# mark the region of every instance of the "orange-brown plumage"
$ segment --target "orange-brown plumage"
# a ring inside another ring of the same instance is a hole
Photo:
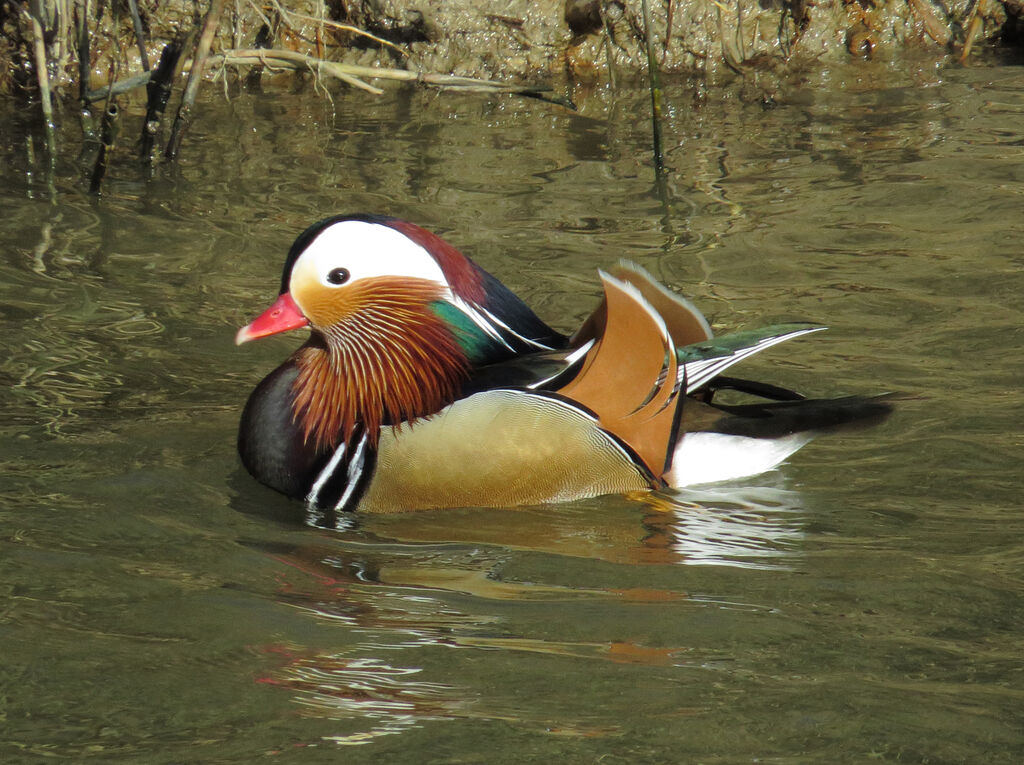
[[[400,277],[376,277],[348,286],[344,304],[331,317],[330,325],[319,327],[324,344],[303,346],[294,356],[299,372],[294,383],[294,415],[301,424],[306,442],[313,441],[318,448],[330,448],[351,440],[357,423],[361,423],[372,444],[376,444],[382,424],[396,424],[433,414],[454,400],[468,372],[468,360],[451,332],[428,306],[441,295],[437,284]]]
[[[581,372],[558,392],[586,406],[597,416],[601,426],[631,446],[656,483],[671,466],[672,447],[683,400],[678,382],[678,365],[672,338],[668,333],[663,319],[655,313],[636,287],[605,274],[603,278],[605,294],[601,307],[603,313],[601,334],[592,350],[588,354]],[[678,306],[665,304],[678,312]]]

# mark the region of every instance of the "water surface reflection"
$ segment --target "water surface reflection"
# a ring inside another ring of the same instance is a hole
[[[352,762],[838,762],[867,760],[1016,763],[1024,750],[1019,645],[1024,623],[1024,521],[1019,502],[1020,329],[1024,324],[1024,263],[1019,246],[1024,79],[1019,68],[920,68],[907,60],[888,69],[858,64],[794,87],[772,111],[725,97],[695,109],[683,83],[666,86],[667,195],[652,184],[645,91],[594,91],[578,116],[535,103],[408,92],[378,100],[355,94],[327,101],[281,91],[205,102],[178,165],[147,168],[123,145],[98,200],[87,196],[70,152],[45,179],[25,150],[38,137],[17,114],[0,130],[0,236],[0,434],[1,760],[127,762],[335,762],[339,743]],[[742,374],[826,396],[894,390],[921,395],[874,431],[818,440],[772,475],[748,485],[504,511],[461,510],[363,518],[341,532],[303,526],[300,507],[255,484],[239,466],[234,446],[239,410],[251,388],[297,344],[287,337],[241,353],[232,346],[233,332],[272,296],[284,254],[297,232],[328,213],[359,209],[405,216],[441,232],[503,280],[559,329],[571,330],[597,301],[596,269],[627,255],[699,304],[719,331],[801,319],[829,324],[831,331],[745,365]]]
[[[323,532],[320,543],[298,546],[250,545],[283,566],[277,599],[316,621],[343,625],[360,638],[344,650],[315,651],[295,645],[275,644],[263,648],[279,665],[259,681],[286,689],[306,714],[343,722],[370,721],[327,737],[337,744],[356,745],[440,719],[498,719],[539,729],[552,725],[551,711],[534,712],[503,693],[465,686],[455,664],[450,675],[432,672],[428,681],[416,656],[442,649],[505,652],[514,663],[536,655],[577,661],[712,670],[727,658],[718,650],[695,651],[692,646],[651,644],[623,638],[598,642],[537,637],[514,627],[501,613],[507,608],[529,603],[553,614],[570,604],[578,610],[674,604],[687,610],[767,611],[771,608],[672,588],[660,589],[645,582],[624,589],[620,580],[606,587],[552,582],[542,576],[522,577],[506,570],[510,554],[541,559],[540,570],[563,569],[563,559],[602,560],[613,566],[719,565],[748,569],[789,568],[797,564],[803,514],[799,493],[774,486],[718,488],[636,498],[643,504],[630,506],[619,499],[603,498],[568,509],[556,506],[505,510],[459,510],[358,518],[343,532]],[[617,725],[587,719],[568,709],[556,717],[561,736],[615,736]]]

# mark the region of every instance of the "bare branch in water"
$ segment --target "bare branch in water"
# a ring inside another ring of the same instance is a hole
[[[151,75],[147,84],[147,110],[140,143],[140,157],[151,158],[158,135],[161,131],[162,118],[173,88],[173,84],[183,65],[183,55],[193,39],[195,30],[180,34],[164,47],[159,63]]]
[[[100,136],[100,144],[90,183],[90,193],[99,194],[100,188],[107,169],[109,153],[112,149],[117,135],[119,110],[117,103],[112,98],[107,104],[101,121]]]
[[[229,50],[209,57],[209,66],[254,66],[310,72],[335,78],[368,92],[381,95],[382,90],[366,83],[363,79],[377,79],[421,84],[442,89],[457,89],[469,91],[506,93],[534,98],[575,110],[575,106],[570,100],[551,94],[549,88],[520,85],[489,80],[434,73],[424,73],[406,70],[361,66],[323,60],[291,50],[254,48]],[[146,73],[111,84],[110,93],[120,94],[149,83],[151,74]],[[107,97],[108,88],[90,91],[87,98],[91,102]]]
[[[549,88],[526,86],[481,79],[434,73],[424,73],[406,70],[381,68],[347,64],[322,60],[293,51],[277,49],[242,49],[225,51],[220,55],[211,57],[211,64],[232,65],[261,65],[288,69],[303,70],[334,77],[367,91],[379,94],[384,91],[363,82],[363,78],[417,83],[444,89],[456,89],[472,91],[509,93],[537,99],[575,109],[571,101],[548,93]]]
[[[108,93],[112,96],[118,96],[148,84],[153,74],[152,70],[121,80],[115,82],[109,86],[105,86],[88,92],[85,97],[86,103],[92,103],[108,98]]]
[[[211,0],[211,6],[204,23],[203,29],[198,42],[188,80],[165,153],[166,158],[174,160],[179,150],[184,131],[191,122],[191,111],[195,101],[202,75],[224,6],[224,0]]]
[[[33,0],[29,14],[33,33],[33,48],[37,78],[40,94],[41,105],[48,137],[52,147],[54,125],[53,120],[53,109],[49,78],[45,39],[45,27],[44,10],[42,0]]]
[[[89,89],[91,69],[90,65],[91,55],[88,22],[91,4],[90,0],[83,0],[80,4],[76,4],[74,14],[76,27],[79,70],[79,97],[84,106],[88,104]]]

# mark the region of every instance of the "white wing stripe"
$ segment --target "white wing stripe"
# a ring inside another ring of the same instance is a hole
[[[507,340],[506,334],[538,349],[545,350],[554,350],[549,346],[524,336],[515,331],[491,312],[473,303],[468,302],[452,293],[449,288],[444,298],[461,311],[478,327],[488,336],[500,343],[510,350],[515,350]]]
[[[593,346],[596,341],[596,338],[588,341],[579,348],[566,356],[564,360],[564,367],[555,374],[526,386],[529,389],[536,389],[544,385],[558,377],[564,373],[580,360]]]
[[[687,362],[681,366],[679,379],[682,381],[684,372],[687,383],[687,393],[691,393],[698,389],[733,365],[761,351],[796,337],[825,329],[825,327],[811,327],[772,337],[765,338],[753,345],[736,350],[730,355],[695,361]]]
[[[479,310],[489,318],[493,322],[508,333],[522,341],[537,348],[545,350],[553,350],[551,347],[515,332],[506,324],[486,309],[480,308]]]

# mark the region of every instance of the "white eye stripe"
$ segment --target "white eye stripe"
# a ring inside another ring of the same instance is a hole
[[[454,294],[440,266],[428,250],[399,231],[383,224],[347,219],[328,226],[315,237],[295,261],[290,276],[289,287],[292,297],[304,313],[317,302],[314,293],[322,289],[335,290],[362,280],[388,276],[396,276],[432,282],[438,285],[440,299],[455,307],[492,341],[512,350],[517,342],[540,349],[548,349],[548,346],[520,334],[483,305]]]
[[[339,269],[347,270],[350,276],[343,284],[350,284],[359,280],[383,276],[402,276],[433,281],[446,288],[448,284],[440,267],[428,251],[396,230],[384,225],[362,221],[341,221],[326,228],[316,237],[299,257],[292,269],[291,284],[313,280],[331,289],[341,285],[329,277]]]

